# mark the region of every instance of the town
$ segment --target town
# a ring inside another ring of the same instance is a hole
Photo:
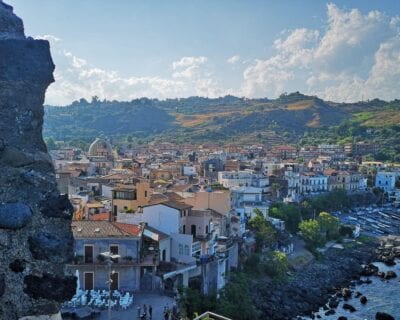
[[[378,146],[366,142],[347,145],[322,145],[297,148],[293,146],[237,145],[202,144],[198,145],[163,143],[120,148],[118,154],[107,139],[96,138],[87,150],[67,147],[50,151],[60,192],[67,195],[74,208],[72,227],[74,239],[74,261],[66,268],[78,277],[79,292],[132,292],[132,299],[119,304],[126,309],[138,295],[151,292],[170,297],[169,303],[176,313],[180,289],[190,287],[205,295],[218,294],[228,281],[230,272],[240,269],[240,265],[256,251],[258,246],[257,229],[252,222],[258,216],[267,222],[281,236],[269,242],[269,248],[289,256],[299,251],[299,223],[307,218],[316,219],[321,211],[326,211],[349,229],[352,236],[366,235],[376,237],[387,234],[399,234],[400,216],[400,164],[387,164],[375,161],[363,161],[363,156],[378,153]],[[73,300],[73,305],[86,305],[108,308],[109,304],[97,296],[91,299],[78,294]],[[300,211],[315,201],[311,212],[286,216],[279,209],[282,205]],[[330,195],[336,204],[321,205],[322,198]]]

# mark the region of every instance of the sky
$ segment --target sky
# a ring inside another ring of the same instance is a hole
[[[145,0],[3,0],[14,7],[14,12],[23,19],[27,36],[46,39],[50,42],[52,57],[56,65],[55,80],[46,93],[46,104],[65,105],[81,98],[89,99],[93,96],[109,100],[130,100],[142,97],[161,99],[194,96],[216,97],[231,94],[236,96],[275,98],[285,92],[299,91],[333,101],[348,102],[378,98],[392,100],[400,97],[400,0],[341,0],[330,2],[315,0]]]

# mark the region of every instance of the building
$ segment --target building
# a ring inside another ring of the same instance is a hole
[[[150,199],[152,191],[149,182],[144,180],[140,180],[133,184],[120,185],[112,189],[112,211],[115,218],[119,212],[136,211],[141,207],[147,205]]]
[[[125,228],[121,228],[118,224],[107,221],[73,221],[71,225],[74,239],[74,264],[66,266],[70,272],[75,274],[77,270],[79,274],[80,287],[86,290],[97,289],[108,289],[108,280],[111,276],[112,281],[111,286],[111,290],[135,291],[140,289],[140,270],[141,262],[140,258],[141,242],[141,229],[136,225],[131,225]],[[112,269],[114,272],[110,274],[110,269],[106,260],[101,253],[109,252],[115,255],[121,256],[112,263]],[[153,262],[152,260],[149,267],[153,267]]]
[[[328,177],[322,174],[320,174],[312,172],[303,172],[305,173],[300,173],[299,178],[299,189],[301,195],[310,195],[322,193],[328,191]]]
[[[357,156],[361,156],[370,154],[373,155],[377,154],[379,151],[379,146],[375,144],[371,143],[361,142],[356,142],[358,143],[346,144],[345,143],[344,150],[344,151],[346,155]]]
[[[251,171],[245,171],[226,171],[218,172],[218,181],[223,187],[231,189],[231,188],[236,187],[247,186],[251,186],[266,189],[264,190],[266,193],[269,186],[269,182],[268,177],[258,174],[256,174]]]
[[[379,171],[381,172],[377,172],[375,179],[375,187],[382,188],[385,192],[389,192],[395,190],[396,180],[400,175],[400,174],[399,172],[393,172]]]

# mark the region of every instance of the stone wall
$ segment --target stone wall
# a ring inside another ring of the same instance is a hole
[[[64,264],[72,259],[73,241],[70,225],[72,207],[66,196],[61,196],[57,190],[54,170],[42,138],[43,106],[45,92],[48,86],[54,81],[53,77],[54,65],[50,56],[49,43],[43,40],[35,40],[25,36],[21,19],[14,15],[11,7],[0,0],[0,189],[0,319],[12,320],[27,316],[58,313],[60,302],[70,298],[74,294],[76,284],[75,277],[64,275]]]

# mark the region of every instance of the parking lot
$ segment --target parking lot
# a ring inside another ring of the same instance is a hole
[[[332,213],[339,218],[343,224],[359,225],[361,229],[361,233],[364,234],[377,237],[389,234],[400,235],[400,209],[388,206],[384,207],[374,207],[356,208],[347,213],[336,212]]]

